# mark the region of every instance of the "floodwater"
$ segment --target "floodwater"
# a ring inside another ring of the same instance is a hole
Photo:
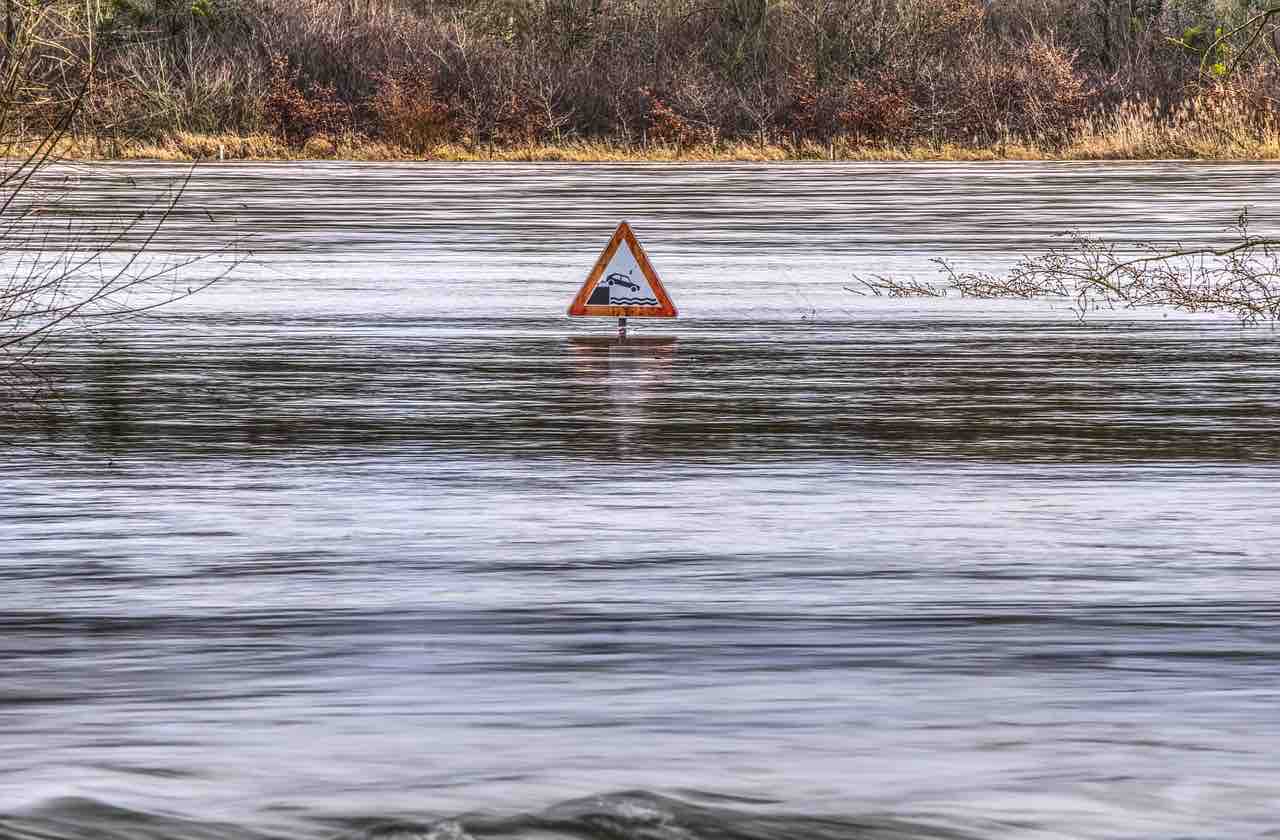
[[[931,256],[993,270],[1072,225],[1117,238],[1212,243],[1245,204],[1262,232],[1280,225],[1280,171],[1268,165],[1123,164],[666,166],[210,165],[199,168],[152,250],[161,259],[207,254],[189,275],[233,269],[218,285],[149,319],[56,342],[43,365],[61,393],[49,406],[9,406],[0,461],[0,839],[7,840],[462,838],[1276,838],[1280,828],[1280,336],[1272,328],[1159,312],[1101,314],[1080,324],[1066,304],[866,298],[845,290],[855,273],[936,278]],[[631,322],[634,343],[611,344],[612,322],[562,314],[618,219],[631,221],[682,313],[676,322]],[[183,170],[142,163],[77,172],[76,218],[110,219]]]

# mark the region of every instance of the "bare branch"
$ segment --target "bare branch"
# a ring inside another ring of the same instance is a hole
[[[1068,300],[1082,320],[1090,311],[1158,306],[1190,312],[1228,312],[1244,323],[1280,320],[1280,239],[1255,237],[1250,234],[1247,212],[1241,213],[1232,229],[1239,241],[1223,247],[1160,247],[1149,242],[1130,246],[1146,253],[1139,257],[1128,257],[1119,245],[1077,231],[1064,235],[1065,244],[1055,245],[1040,255],[1022,257],[1005,275],[959,271],[945,259],[934,259],[947,278],[941,287],[918,283],[870,284],[879,290],[954,289],[963,297],[1032,299],[1050,297]]]

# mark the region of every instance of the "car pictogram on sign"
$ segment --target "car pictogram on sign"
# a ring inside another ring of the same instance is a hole
[[[640,288],[639,284],[632,282],[628,276],[618,273],[610,273],[606,279],[606,283],[615,286],[622,286],[627,288],[633,292],[638,292]]]

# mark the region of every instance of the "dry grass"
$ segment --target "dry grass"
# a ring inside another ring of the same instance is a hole
[[[1163,118],[1152,103],[1126,103],[1111,113],[1090,118],[1082,122],[1067,155],[1073,159],[1092,160],[1144,159],[1280,160],[1280,128],[1272,117],[1249,113],[1229,100],[1225,102],[1212,102],[1205,98],[1197,98],[1184,103],[1169,116]]]
[[[1152,103],[1126,103],[1114,111],[1080,120],[1064,145],[1050,146],[1016,138],[992,145],[869,142],[843,137],[827,145],[805,142],[795,145],[728,143],[691,145],[649,144],[642,146],[603,140],[566,141],[558,144],[479,145],[442,143],[421,151],[360,135],[338,136],[314,135],[298,146],[266,132],[246,135],[177,132],[147,141],[77,136],[63,138],[56,152],[61,158],[87,160],[281,160],[583,162],[765,162],[819,160],[860,161],[955,161],[1126,160],[1202,159],[1207,160],[1280,160],[1280,125],[1239,109],[1196,98],[1163,117]]]

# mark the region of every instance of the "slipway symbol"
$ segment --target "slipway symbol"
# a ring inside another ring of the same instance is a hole
[[[572,316],[641,317],[676,317],[678,313],[656,272],[627,222],[621,222],[567,311]]]

